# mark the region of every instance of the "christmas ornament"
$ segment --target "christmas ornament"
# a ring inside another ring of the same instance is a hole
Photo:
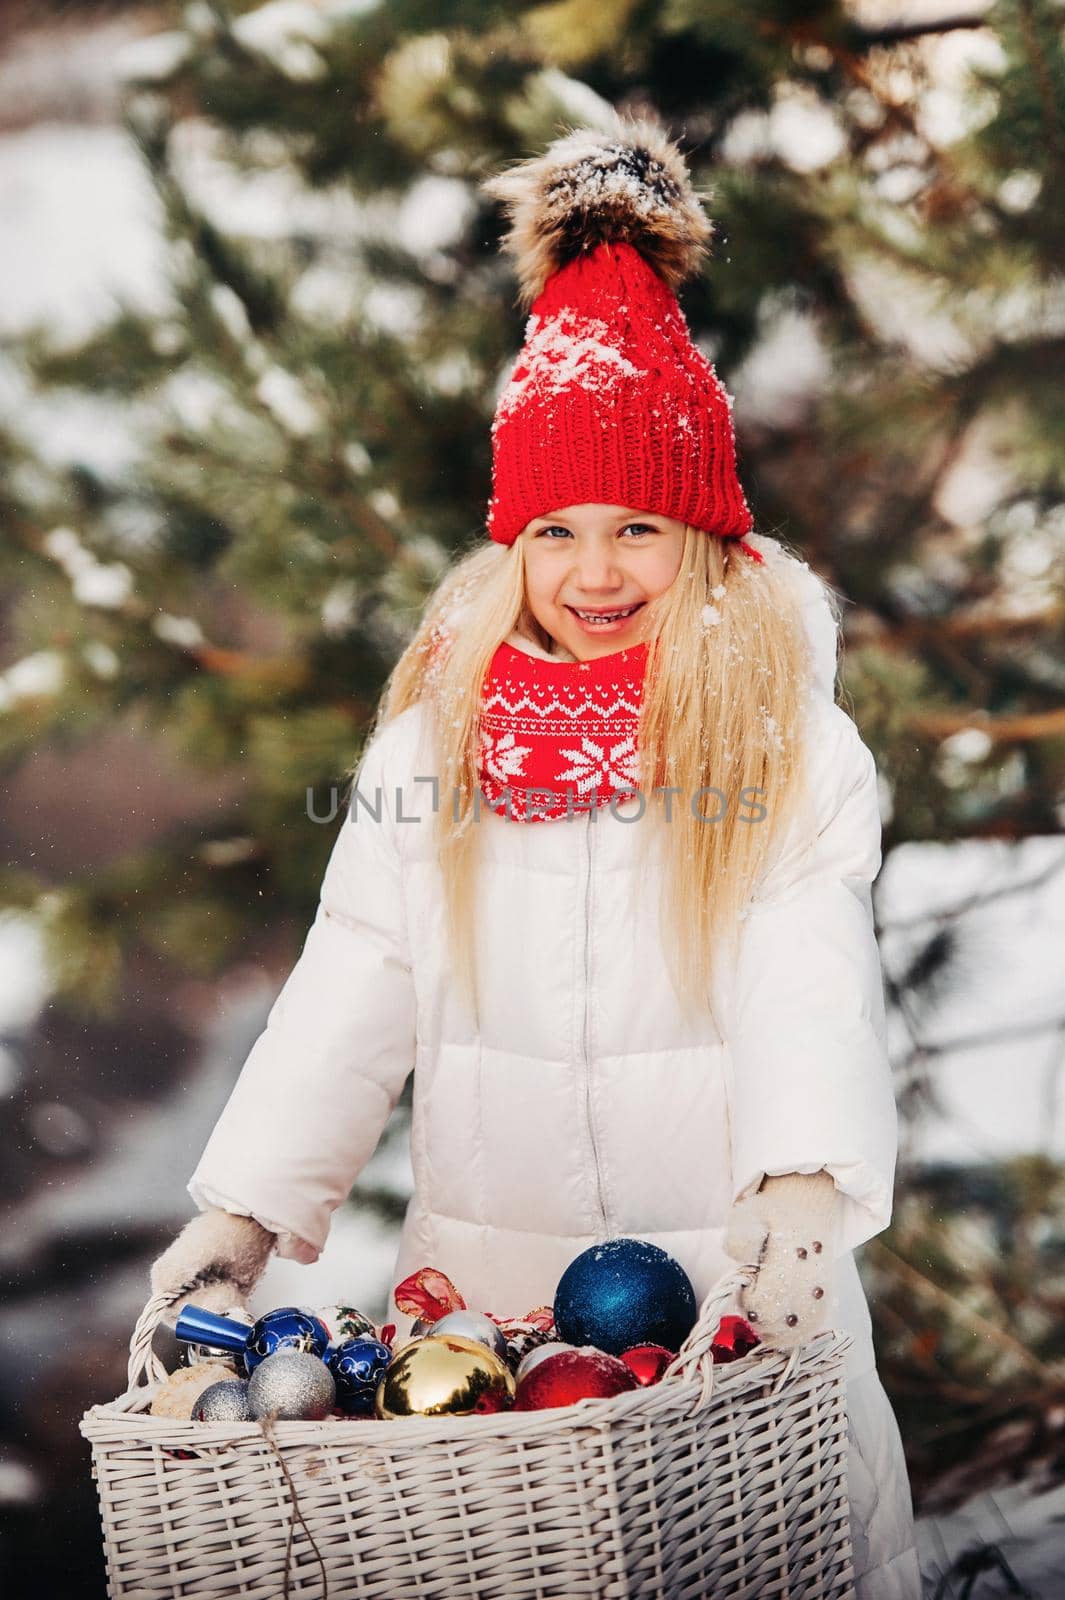
[[[674,1354],[663,1346],[652,1344],[644,1344],[622,1352],[620,1358],[633,1374],[641,1387],[650,1386],[658,1382],[674,1358]]]
[[[396,1287],[393,1298],[398,1310],[424,1324],[433,1324],[452,1311],[466,1309],[465,1300],[448,1277],[434,1268],[423,1267],[410,1275]]]
[[[323,1420],[335,1406],[336,1388],[333,1376],[319,1356],[302,1350],[282,1348],[258,1361],[249,1379],[247,1397],[249,1411],[252,1419]]]
[[[574,1350],[578,1347],[555,1340],[551,1340],[529,1350],[522,1358],[517,1368],[516,1375],[516,1380],[518,1384],[545,1359],[562,1352]]]
[[[530,1311],[520,1318],[500,1316],[490,1312],[484,1313],[494,1322],[506,1331],[512,1328],[524,1328],[531,1327],[537,1330],[552,1334],[554,1330],[554,1314],[552,1306],[542,1306]]]
[[[672,1256],[657,1246],[638,1239],[618,1238],[591,1247],[578,1255],[562,1275],[555,1298],[555,1318],[560,1338],[570,1344],[594,1346],[612,1355],[641,1344],[656,1343],[676,1353],[696,1322],[697,1306],[693,1287],[683,1268]]]
[[[406,1345],[394,1359],[378,1388],[375,1407],[378,1418],[391,1419],[418,1415],[435,1416],[498,1412],[510,1407],[514,1399],[515,1383],[505,1363],[479,1342],[454,1335],[428,1337]]]
[[[711,1355],[715,1364],[726,1364],[742,1358],[758,1345],[760,1341],[753,1327],[743,1318],[737,1315],[727,1315],[722,1318],[711,1345]]]
[[[376,1391],[392,1360],[392,1352],[388,1346],[374,1338],[362,1336],[345,1340],[327,1351],[325,1361],[336,1385],[336,1406],[347,1415],[369,1415],[373,1413]]]
[[[637,1379],[626,1365],[615,1357],[589,1347],[583,1349],[563,1351],[541,1361],[518,1385],[514,1409],[524,1411],[560,1407],[591,1397],[611,1397],[638,1388]]]
[[[250,1376],[263,1359],[281,1350],[300,1351],[323,1357],[329,1341],[325,1327],[317,1318],[295,1307],[278,1308],[267,1313],[248,1327],[236,1321],[188,1304],[179,1315],[175,1328],[177,1339],[192,1343],[212,1343],[220,1349],[238,1356],[246,1375]]]
[[[183,1346],[185,1363],[191,1366],[207,1361],[224,1359],[234,1372],[238,1372],[242,1365],[237,1355],[227,1355],[225,1351],[216,1346],[201,1344],[187,1344]],[[256,1319],[245,1307],[233,1307],[221,1313],[228,1319],[250,1328]]]
[[[488,1317],[478,1312],[463,1309],[450,1312],[432,1326],[432,1337],[456,1335],[482,1344],[501,1359],[506,1360],[507,1342],[502,1330]]]
[[[345,1305],[331,1305],[315,1309],[314,1316],[325,1326],[330,1342],[337,1346],[345,1341],[363,1337],[376,1338],[374,1323],[356,1308]]]
[[[240,1379],[229,1379],[213,1383],[199,1395],[192,1408],[192,1420],[203,1422],[228,1421],[247,1421],[251,1419],[248,1398],[248,1381]]]
[[[525,1357],[537,1349],[555,1341],[553,1326],[550,1332],[526,1322],[502,1324],[502,1330],[506,1345],[506,1360],[512,1371],[516,1373]]]
[[[148,1414],[178,1420],[190,1421],[193,1406],[205,1389],[214,1382],[233,1379],[233,1369],[223,1361],[201,1363],[194,1367],[179,1367],[164,1380],[151,1403]]]

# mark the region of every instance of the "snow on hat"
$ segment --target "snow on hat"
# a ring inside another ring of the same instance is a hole
[[[713,230],[692,188],[682,154],[655,120],[617,118],[614,132],[578,128],[553,142],[542,156],[525,160],[481,184],[487,194],[505,204],[511,226],[502,243],[517,260],[521,305],[530,310],[523,347],[499,397],[492,426],[493,482],[486,523],[491,539],[509,546],[532,518],[572,504],[603,503],[665,514],[722,537],[742,537],[753,523],[737,474],[731,397],[692,340],[674,290],[698,271]]]

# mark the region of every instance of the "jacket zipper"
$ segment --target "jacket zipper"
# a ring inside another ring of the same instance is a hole
[[[589,1145],[592,1157],[599,1222],[599,1232],[604,1239],[610,1236],[603,1181],[592,1101],[592,1069],[588,1049],[589,1019],[592,865],[592,845],[594,814],[589,809],[585,826],[586,856],[586,875],[584,889],[583,988],[582,1051],[585,1108]]]

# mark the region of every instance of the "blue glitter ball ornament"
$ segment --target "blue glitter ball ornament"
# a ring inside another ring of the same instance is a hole
[[[579,1347],[590,1345],[614,1356],[637,1345],[656,1344],[676,1352],[695,1324],[698,1306],[692,1285],[683,1268],[669,1253],[647,1241],[623,1237],[592,1246],[574,1259],[560,1280],[553,1305],[558,1339]]]
[[[392,1352],[387,1345],[371,1337],[361,1336],[345,1340],[326,1351],[325,1362],[335,1381],[337,1409],[354,1416],[373,1414],[376,1391],[392,1360]]]

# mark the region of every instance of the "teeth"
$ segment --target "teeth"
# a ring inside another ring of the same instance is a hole
[[[639,606],[632,606],[624,611],[607,613],[594,613],[577,610],[576,614],[583,620],[591,622],[607,622],[620,619],[622,617],[631,615]]]

